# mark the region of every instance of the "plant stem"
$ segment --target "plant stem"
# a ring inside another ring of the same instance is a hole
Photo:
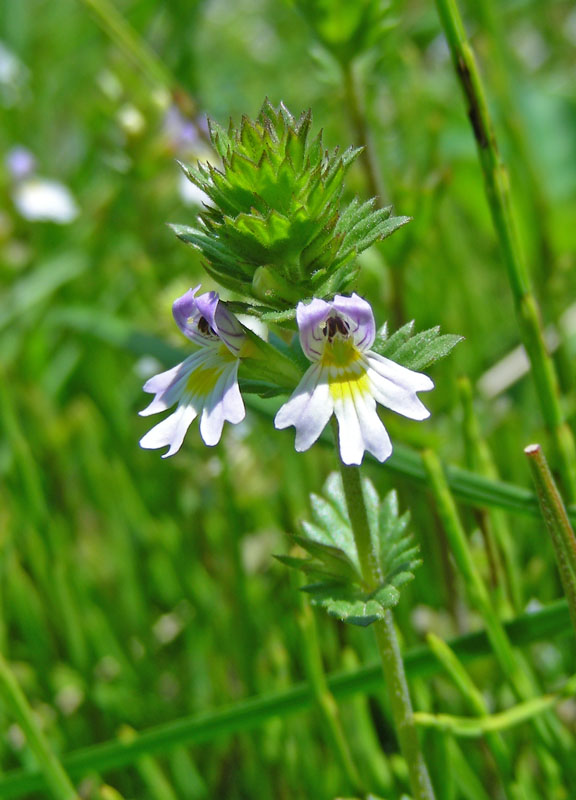
[[[573,676],[561,691],[556,693],[540,696],[518,704],[504,711],[492,714],[486,714],[480,717],[465,717],[441,714],[416,713],[415,717],[418,724],[424,726],[438,728],[450,732],[459,737],[478,737],[502,731],[532,719],[538,715],[552,708],[565,698],[573,695],[576,688],[576,681]]]
[[[64,769],[50,748],[36,721],[26,698],[2,654],[0,654],[0,692],[22,730],[44,776],[48,789],[56,800],[80,800]]]
[[[439,16],[450,48],[455,69],[461,84],[468,107],[468,114],[476,141],[479,160],[482,168],[487,198],[513,295],[521,337],[530,361],[543,418],[552,439],[560,463],[564,485],[571,501],[576,498],[576,450],[572,433],[566,423],[560,403],[557,375],[544,341],[539,309],[533,293],[530,278],[520,243],[510,197],[508,172],[499,154],[482,82],[472,50],[467,38],[456,0],[436,0]]]
[[[490,596],[478,571],[453,498],[451,494],[439,460],[433,451],[423,452],[423,460],[429,475],[430,484],[444,528],[448,537],[455,562],[464,581],[471,600],[480,613],[486,626],[487,634],[499,663],[518,699],[522,701],[530,700],[539,693],[535,679],[528,665],[514,649],[503,625],[493,607]],[[549,750],[557,749],[559,756],[565,755],[568,744],[567,740],[555,717],[534,720],[534,725],[539,736]]]
[[[489,710],[484,697],[474,683],[468,672],[449,645],[434,634],[430,632],[427,636],[427,642],[433,652],[459,689],[472,713],[484,718],[489,715]],[[486,741],[492,753],[503,783],[507,784],[513,780],[513,773],[511,755],[505,741],[497,732],[486,732]]]
[[[68,773],[77,779],[94,772],[105,773],[133,765],[141,755],[169,753],[178,747],[190,747],[214,742],[221,738],[256,728],[273,718],[283,718],[303,711],[311,706],[312,698],[308,683],[301,682],[288,688],[199,714],[188,716],[141,730],[134,742],[126,743],[115,739],[79,749],[63,756],[63,764]],[[525,614],[506,624],[505,629],[512,642],[517,646],[548,640],[570,630],[570,621],[565,602],[560,600],[544,609]],[[356,670],[328,675],[328,687],[337,699],[378,691],[382,684],[381,664],[375,663]],[[4,800],[46,790],[46,777],[37,770],[14,770],[0,778],[0,797]],[[417,646],[406,653],[404,660],[408,676],[428,679],[439,672],[439,664],[428,647]],[[468,662],[479,657],[490,656],[492,651],[484,633],[479,632],[458,637],[448,643],[461,660]]]
[[[551,537],[559,568],[562,585],[567,599],[573,625],[576,631],[576,538],[560,494],[557,488],[541,448],[537,443],[525,448],[524,452],[528,458],[546,527]]]
[[[403,662],[395,629],[392,612],[387,610],[383,619],[374,624],[375,631],[401,752],[406,762],[408,768],[412,793],[414,800],[434,800],[434,794],[427,768],[420,746],[417,729],[414,722],[412,705]],[[365,587],[369,591],[375,590],[383,581],[377,556],[372,543],[362,488],[359,467],[340,465],[347,507],[359,557]]]

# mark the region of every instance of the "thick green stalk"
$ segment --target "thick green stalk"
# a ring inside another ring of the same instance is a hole
[[[374,624],[375,631],[401,752],[406,762],[408,768],[412,793],[414,800],[434,800],[434,793],[428,771],[420,745],[414,720],[411,700],[402,658],[394,625],[392,612],[387,610],[383,619]],[[341,471],[347,507],[359,557],[364,584],[368,591],[373,591],[381,584],[382,578],[378,558],[372,544],[361,482],[360,468],[341,464]]]
[[[557,488],[541,448],[537,443],[525,448],[524,452],[528,458],[546,527],[552,540],[559,568],[562,585],[566,596],[573,624],[576,631],[576,538],[560,494]]]
[[[468,114],[476,140],[479,159],[483,174],[486,194],[512,291],[522,340],[529,359],[543,417],[554,444],[562,472],[563,482],[571,500],[576,499],[576,450],[572,433],[566,424],[560,402],[558,383],[553,363],[545,345],[538,306],[534,296],[524,256],[521,248],[510,196],[508,172],[499,154],[482,82],[472,50],[467,38],[456,0],[436,0],[439,16],[450,48],[455,69],[461,84],[468,107]]]
[[[55,800],[79,800],[79,797],[64,769],[52,751],[36,721],[26,698],[2,654],[0,654],[0,693],[23,732],[30,748],[34,754],[49,790]]]
[[[328,686],[327,679],[323,664],[318,638],[318,633],[313,611],[309,604],[300,593],[300,610],[299,623],[302,635],[308,680],[317,706],[322,716],[325,728],[330,738],[333,751],[337,756],[349,784],[349,788],[357,794],[365,794],[366,790],[363,786],[351,754],[346,737],[343,730],[336,701]]]

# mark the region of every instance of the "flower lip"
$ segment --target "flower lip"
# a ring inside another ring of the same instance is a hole
[[[375,339],[375,325],[373,313],[370,304],[354,293],[351,297],[336,295],[332,303],[315,298],[309,304],[299,303],[297,309],[297,320],[300,332],[300,339],[303,350],[311,361],[317,361],[322,358],[327,343],[331,343],[336,339],[351,339],[355,347],[362,352],[369,349]]]
[[[205,345],[211,342],[216,343],[221,340],[234,355],[238,356],[245,335],[241,325],[220,301],[218,292],[212,291],[196,296],[200,285],[194,288],[190,289],[181,297],[176,300],[173,305],[173,316],[178,326],[184,335],[196,344]]]

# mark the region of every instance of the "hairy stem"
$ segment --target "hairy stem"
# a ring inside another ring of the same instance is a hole
[[[412,795],[415,800],[434,800],[434,793],[423,754],[420,747],[405,670],[394,625],[393,614],[389,609],[383,619],[374,624],[376,637],[401,752],[408,766]],[[367,590],[372,591],[383,581],[378,560],[372,543],[361,482],[360,468],[341,464],[341,471],[347,507],[360,561],[363,579]]]

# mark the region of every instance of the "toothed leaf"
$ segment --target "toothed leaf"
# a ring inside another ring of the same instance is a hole
[[[294,536],[292,541],[309,554],[305,557],[283,556],[278,557],[284,564],[302,571],[314,581],[302,588],[310,595],[312,602],[325,608],[330,614],[351,624],[366,626],[383,617],[386,610],[396,605],[400,597],[400,588],[414,577],[413,570],[419,565],[418,550],[408,532],[409,514],[399,515],[397,495],[392,491],[381,501],[371,481],[363,479],[363,492],[369,524],[373,550],[377,556],[383,581],[375,590],[367,591],[362,580],[359,558],[347,511],[340,474],[332,473],[324,485],[322,495],[311,495],[312,521],[302,522],[303,536]]]
[[[380,331],[372,347],[375,352],[398,363],[412,370],[422,370],[437,361],[447,356],[458,343],[463,340],[462,336],[450,334],[440,334],[439,326],[414,334],[414,323],[412,320],[389,337],[385,329]]]

